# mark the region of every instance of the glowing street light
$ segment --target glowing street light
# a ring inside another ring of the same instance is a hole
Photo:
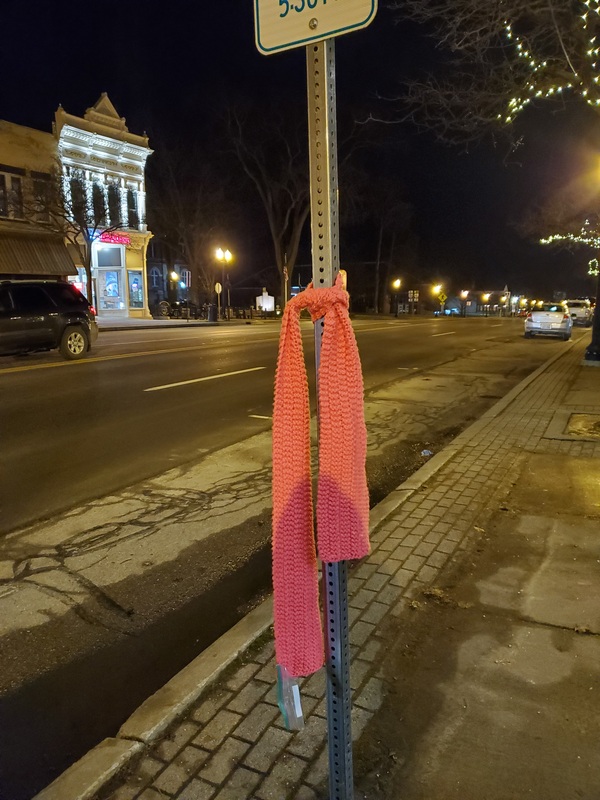
[[[232,254],[228,249],[224,250],[220,247],[215,250],[216,259],[221,263],[222,269],[222,275],[221,292],[217,292],[218,306],[218,319],[221,315],[221,307],[220,296],[224,289],[225,281],[225,265],[230,263],[233,258]],[[227,307],[229,310],[230,304],[230,291],[228,287],[228,294]]]
[[[442,284],[437,284],[432,287],[432,292],[435,296],[439,295],[443,288]]]
[[[395,293],[395,316],[398,317],[399,313],[399,303],[398,292],[401,286],[402,282],[400,278],[397,278],[392,281],[392,287]]]

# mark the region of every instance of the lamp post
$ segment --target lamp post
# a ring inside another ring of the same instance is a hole
[[[231,252],[228,249],[224,250],[219,247],[216,251],[216,259],[221,263],[222,273],[221,292],[223,292],[225,281],[225,265],[230,263],[233,257]],[[220,318],[220,292],[218,295],[218,315]],[[228,302],[227,308],[229,309],[230,302],[229,289],[228,290]],[[225,318],[225,309],[223,309],[223,314]],[[227,310],[227,317],[229,312]]]
[[[482,295],[482,299],[484,303],[484,316],[488,317],[489,309],[489,302],[491,294],[490,293],[486,293]]]
[[[392,287],[395,292],[395,316],[398,317],[399,310],[399,306],[398,293],[401,286],[401,278],[396,278],[392,283]]]
[[[588,274],[596,278],[596,293],[594,313],[592,323],[592,332],[591,341],[586,350],[584,356],[584,361],[600,363],[600,285],[598,277],[600,271],[597,259],[593,259],[589,262],[588,269]]]
[[[177,284],[179,280],[179,275],[174,269],[169,273],[170,285],[168,288],[168,299],[171,304],[178,300],[178,291]]]
[[[461,304],[461,316],[466,317],[466,302],[469,294],[469,290],[463,290],[460,292]]]
[[[443,306],[443,301],[441,301],[439,297],[442,292],[443,287],[442,284],[437,284],[432,287],[432,293],[438,300],[440,304],[440,313],[442,312]]]

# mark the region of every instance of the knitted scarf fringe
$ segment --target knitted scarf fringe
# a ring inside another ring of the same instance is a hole
[[[293,676],[309,675],[324,664],[324,647],[319,606],[318,574],[313,521],[311,465],[309,391],[299,322],[300,312],[307,307],[313,321],[324,320],[318,381],[319,433],[319,474],[317,492],[317,529],[319,557],[324,563],[363,558],[369,551],[368,523],[369,502],[365,468],[367,439],[364,419],[363,384],[359,354],[348,314],[349,297],[339,275],[333,287],[316,289],[311,286],[287,302],[282,321],[275,386],[273,421],[273,567],[275,640],[277,661]]]

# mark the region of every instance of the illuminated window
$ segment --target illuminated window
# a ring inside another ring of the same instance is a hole
[[[181,279],[185,284],[186,288],[190,289],[191,285],[191,271],[187,269],[182,269],[181,272]]]

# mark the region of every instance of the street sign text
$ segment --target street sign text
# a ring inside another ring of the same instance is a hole
[[[264,54],[268,54],[294,48],[341,35],[367,26],[373,19],[377,10],[377,0],[254,0],[255,20],[255,37],[258,50]]]

